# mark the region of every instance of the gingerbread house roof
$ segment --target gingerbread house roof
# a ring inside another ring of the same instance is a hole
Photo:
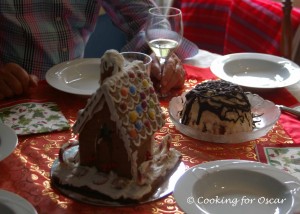
[[[142,63],[138,61],[134,61],[134,62],[127,64],[126,67],[122,66],[123,71],[117,73],[105,79],[101,86],[91,97],[83,111],[79,113],[77,120],[73,127],[73,133],[79,133],[83,129],[85,122],[93,118],[94,113],[100,111],[106,102],[110,110],[110,117],[112,121],[115,121],[118,131],[118,133],[127,145],[126,148],[129,149],[132,143],[139,146],[143,139],[153,135],[154,133],[164,125],[164,121],[159,102],[151,81]]]

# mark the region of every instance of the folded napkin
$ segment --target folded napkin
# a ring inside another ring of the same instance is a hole
[[[15,131],[17,135],[23,135],[56,131],[66,130],[70,128],[70,126],[66,118],[61,112],[56,104],[52,102],[42,102],[38,101],[32,102],[26,102],[22,101],[17,103],[11,103],[5,107],[0,108],[0,121],[10,127]]]
[[[258,159],[261,162],[269,164],[287,172],[292,175],[296,177],[300,180],[300,144],[258,144],[257,143],[256,148]]]
[[[191,65],[185,64],[183,65],[186,72],[186,79],[194,79],[200,81],[200,82],[206,80],[213,79],[217,79],[217,78],[211,71],[209,67],[205,68],[196,67]]]
[[[293,115],[291,115],[288,113],[282,113],[279,120],[282,125],[287,133],[291,136],[294,142],[295,143],[300,144],[300,119]],[[300,103],[297,104],[290,107],[293,107],[300,106]]]

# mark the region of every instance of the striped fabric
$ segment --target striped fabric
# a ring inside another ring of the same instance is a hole
[[[256,52],[280,55],[280,49],[282,17],[283,15],[281,3],[269,1],[270,0],[235,0],[231,8],[231,13],[227,23],[227,27],[224,46],[224,54],[240,52]],[[300,22],[300,14],[298,9],[294,9],[292,13],[292,18],[293,31],[294,33]]]
[[[207,50],[219,54],[223,54],[223,50],[224,42],[226,31],[226,25],[232,1],[233,0],[181,0],[180,8],[181,8],[183,14],[184,28],[184,36],[188,39],[192,41],[201,49]],[[178,1],[177,4],[178,7]]]
[[[281,21],[283,16],[281,3],[268,0],[180,0],[180,5],[184,15],[185,37],[189,39],[197,44],[200,48],[220,54],[227,54],[241,52],[256,52],[267,53],[276,55],[280,55]],[[294,8],[292,12],[292,26],[295,31],[300,22],[300,14],[299,9]]]

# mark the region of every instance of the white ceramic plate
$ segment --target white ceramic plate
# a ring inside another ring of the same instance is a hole
[[[226,80],[239,85],[252,88],[277,88],[284,87],[292,85],[296,83],[300,80],[300,69],[298,65],[291,61],[287,59],[280,57],[272,55],[256,53],[238,53],[226,55],[219,57],[213,61],[210,68],[213,73],[221,79]]]
[[[224,160],[218,161],[207,162],[188,169],[185,173],[178,181],[175,186],[174,195],[177,204],[182,208],[185,213],[195,214],[228,213],[232,214],[273,213],[279,214],[296,213],[300,212],[300,181],[295,177],[281,170],[269,165],[251,161],[237,160]]]
[[[37,212],[33,206],[26,200],[20,196],[10,192],[4,190],[0,190],[0,211],[1,213],[10,214],[37,214]]]
[[[100,66],[100,59],[96,58],[77,59],[72,61],[64,62],[60,64],[54,66],[47,71],[46,76],[46,81],[53,87],[59,90],[69,93],[79,95],[90,95],[96,91],[99,87],[100,71],[99,64]]]
[[[177,129],[182,133],[188,136],[199,140],[218,143],[240,143],[256,139],[265,135],[270,131],[279,118],[281,113],[280,109],[272,102],[264,99],[258,95],[247,92],[247,96],[251,105],[251,112],[256,115],[253,119],[255,122],[255,128],[250,132],[242,132],[233,134],[223,135],[217,135],[206,133],[201,132],[196,129],[183,124],[180,121],[180,112],[183,108],[185,100],[185,92],[180,96],[172,98],[169,104],[169,112],[170,118]]]
[[[0,123],[0,161],[4,159],[12,153],[17,145],[18,141],[17,135],[15,133],[11,128],[7,126],[2,123]]]

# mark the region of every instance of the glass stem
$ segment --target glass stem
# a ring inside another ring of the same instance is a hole
[[[170,54],[168,57],[164,58],[158,58],[158,61],[160,65],[160,79],[161,77],[160,82],[158,88],[160,89],[158,90],[160,95],[159,95],[162,99],[165,96],[167,96],[161,93],[162,86],[163,74],[165,67],[166,64],[170,56]]]
[[[167,61],[165,59],[161,59],[160,62],[160,72],[161,80],[159,81],[162,81],[163,73],[165,65],[165,61]]]
[[[163,77],[163,73],[165,66],[166,63],[169,58],[169,56],[165,58],[161,58],[159,59],[160,67],[160,73],[161,71],[160,76],[161,74],[160,86],[161,88],[161,84]]]

